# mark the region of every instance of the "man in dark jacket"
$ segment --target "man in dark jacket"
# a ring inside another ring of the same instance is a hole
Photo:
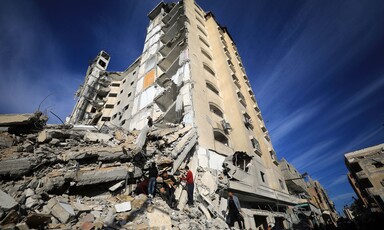
[[[158,176],[158,170],[154,161],[149,168],[149,180],[148,191],[148,195],[149,197],[153,197],[155,195],[156,181],[156,180]]]
[[[229,191],[228,193],[227,208],[228,213],[227,220],[229,227],[234,227],[235,220],[236,222],[237,220],[240,229],[243,229],[243,223],[242,225],[243,219],[241,215],[240,216],[241,208],[240,203],[237,197],[237,196],[234,195],[232,191]]]
[[[176,205],[176,201],[174,193],[175,191],[176,185],[176,179],[171,174],[170,176],[166,170],[164,170],[162,174],[163,182],[163,186],[166,193],[167,202],[169,206],[173,209],[177,210]]]

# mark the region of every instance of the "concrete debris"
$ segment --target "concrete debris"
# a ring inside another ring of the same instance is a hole
[[[116,212],[123,212],[130,211],[131,209],[131,203],[129,202],[122,202],[124,203],[116,204],[115,207]]]
[[[18,203],[9,195],[1,190],[0,191],[0,209],[7,210],[11,209],[17,206]]]
[[[197,135],[195,129],[190,126],[181,124],[148,124],[144,130],[129,132],[119,129],[100,132],[88,126],[69,127],[60,125],[49,125],[37,130],[29,130],[20,124],[28,124],[28,116],[20,116],[19,122],[3,123],[9,125],[18,125],[23,132],[0,131],[0,151],[0,177],[2,181],[0,185],[0,229],[119,229],[174,229],[202,229],[208,227],[215,229],[226,229],[227,225],[221,219],[217,220],[215,207],[220,205],[218,201],[212,202],[211,197],[217,195],[218,184],[223,183],[216,171],[196,170],[198,159],[190,154],[197,143]],[[158,176],[155,197],[147,197],[149,183],[148,174],[149,167],[154,162],[159,172],[168,171],[175,176],[177,182],[175,196],[177,202],[172,210],[161,192],[162,178]],[[196,198],[194,207],[187,205],[187,193],[185,184],[180,181],[180,172],[188,163],[196,177],[197,185],[196,192],[205,190],[204,197]]]

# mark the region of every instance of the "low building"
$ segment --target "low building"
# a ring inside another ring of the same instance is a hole
[[[348,176],[349,181],[352,187],[362,203],[373,212],[379,212],[383,213],[384,207],[384,144],[381,144],[351,152],[345,154],[345,163],[349,171]]]

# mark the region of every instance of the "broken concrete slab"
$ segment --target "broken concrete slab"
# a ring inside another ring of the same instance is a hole
[[[0,226],[4,227],[5,225],[12,224],[16,224],[18,221],[20,217],[17,211],[13,210],[12,210],[10,211],[9,211],[7,215],[0,221]]]
[[[11,196],[1,190],[0,191],[0,209],[2,209],[6,211],[13,208],[17,206],[18,204]]]
[[[88,185],[95,184],[117,181],[126,179],[128,175],[128,172],[126,168],[122,167],[111,167],[109,168],[101,168],[96,170],[82,171],[77,172],[77,175],[75,179],[77,187],[78,186]]]
[[[88,142],[101,142],[105,143],[112,139],[113,138],[112,135],[101,133],[90,132],[86,132],[84,136],[84,140]]]
[[[113,207],[115,207],[116,212],[125,212],[130,211],[132,207],[131,206],[131,202],[125,202],[117,204]]]
[[[209,188],[209,193],[212,194],[217,190],[217,178],[214,176],[208,171],[206,171],[201,178],[201,180],[202,184]]]
[[[61,202],[53,198],[54,199],[49,200],[47,206],[47,207],[50,211],[51,214],[55,217],[62,223],[67,223],[71,218],[75,216],[75,214],[73,208],[69,204]]]
[[[4,160],[0,161],[0,176],[5,176],[16,177],[21,176],[26,174],[31,170],[34,165],[35,158],[31,157],[27,158],[22,158],[16,159]]]
[[[124,185],[125,181],[121,181],[108,188],[108,190],[114,192],[112,191],[116,191],[116,190]]]

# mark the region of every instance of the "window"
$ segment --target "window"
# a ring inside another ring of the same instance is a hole
[[[124,90],[122,90],[121,89],[120,94],[122,94]]]
[[[373,163],[372,163],[376,168],[380,168],[384,166],[384,164],[379,161],[378,161],[374,159],[371,160],[375,162]]]
[[[120,101],[118,101],[117,104],[118,106],[120,103]]]
[[[112,116],[112,120],[116,118],[117,116],[117,114],[115,114]]]
[[[213,84],[207,81],[206,83],[206,87],[213,92],[218,95],[219,95],[219,91],[218,90]]]
[[[134,75],[136,74],[136,71],[135,71],[131,74]]]
[[[196,17],[196,20],[200,22],[202,26],[203,25],[204,27],[204,23],[200,18]]]
[[[129,108],[129,104],[127,105],[123,108],[124,111],[128,109]]]
[[[128,97],[130,97],[132,93],[130,92],[128,95]]]
[[[124,125],[126,122],[126,120],[123,120],[121,123],[121,125]]]
[[[263,183],[264,182],[265,184],[265,172],[264,174],[261,170],[260,173],[260,175]]]
[[[253,149],[259,153],[260,156],[261,154],[261,150],[260,145],[257,139],[253,138],[252,137],[251,141]]]
[[[103,117],[102,116],[101,121],[110,121],[110,117]]]
[[[117,93],[111,93],[110,92],[109,97],[117,97]]]
[[[114,105],[112,104],[106,104],[105,108],[112,109],[114,108]]]
[[[215,76],[215,73],[208,65],[204,64],[203,66],[205,70],[211,74],[211,75]]]
[[[202,54],[210,60],[212,60],[212,58],[205,50],[201,49]]]
[[[207,37],[207,35],[205,31],[199,26],[197,26],[198,30],[204,35]]]
[[[279,178],[279,182],[281,189],[285,189],[283,181],[280,179]]]
[[[122,83],[124,84],[126,81],[126,79],[124,79]]]
[[[215,141],[217,141],[227,146],[229,146],[229,142],[227,137],[224,134],[217,130],[215,130],[214,133],[214,137]]]
[[[99,60],[98,63],[101,67],[105,68],[106,66],[106,64],[103,60]]]
[[[134,84],[134,81],[133,81],[129,84],[132,85]]]
[[[222,118],[223,118],[223,112],[215,105],[211,103],[209,105],[210,111],[217,115],[218,116]]]
[[[203,18],[203,14],[202,16],[201,12],[199,12],[196,8],[195,11],[201,18]]]
[[[199,40],[208,47],[210,47],[210,46],[207,41],[200,36],[199,35]]]
[[[247,128],[253,129],[252,120],[249,114],[245,112],[243,115],[244,123]]]
[[[121,85],[118,83],[112,83],[111,86],[114,87],[119,87]]]

